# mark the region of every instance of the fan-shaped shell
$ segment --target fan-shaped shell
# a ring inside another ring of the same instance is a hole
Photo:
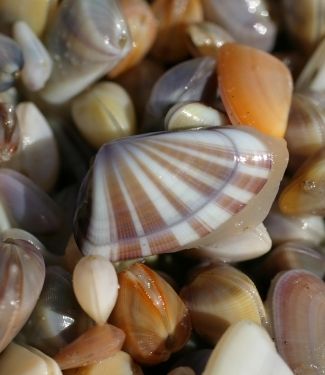
[[[144,135],[126,138],[103,146],[98,153],[93,166],[81,189],[75,223],[75,236],[84,254],[99,254],[115,260],[145,256],[157,253],[176,251],[203,243],[210,243],[217,238],[219,233],[225,236],[241,230],[247,226],[259,224],[265,217],[274,199],[287,162],[287,150],[283,141],[268,137],[244,127],[220,127],[205,129]]]

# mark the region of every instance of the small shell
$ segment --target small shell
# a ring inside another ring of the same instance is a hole
[[[0,302],[0,352],[8,345],[17,334],[26,322],[34,308],[43,286],[45,274],[45,266],[43,258],[39,250],[26,240],[10,238],[10,232],[3,235],[0,245],[0,283],[1,287]],[[6,373],[0,371],[1,375]]]
[[[156,38],[158,29],[158,23],[149,5],[145,0],[120,0],[119,3],[126,20],[132,40],[132,49],[123,60],[119,62],[115,68],[109,72],[109,77],[113,78],[119,75],[123,72],[138,64],[150,49]]]
[[[108,72],[128,53],[131,47],[131,42],[126,23],[115,0],[66,0],[60,4],[59,8],[47,37],[46,44],[54,63],[53,72],[45,88],[41,92],[41,96],[50,103],[55,104],[63,103],[79,93],[100,77]]]
[[[10,160],[16,151],[18,147],[20,135],[20,130],[18,124],[16,111],[13,105],[0,102],[0,163],[6,162]]]
[[[154,0],[152,4],[152,9],[159,22],[159,26],[157,38],[152,50],[152,55],[158,60],[170,63],[179,61],[187,57],[188,53],[186,42],[186,26],[194,22],[199,22],[203,20],[203,11],[201,3],[199,0]]]
[[[99,324],[104,324],[107,320],[116,302],[119,286],[115,269],[111,262],[100,256],[90,256],[86,257],[83,257],[76,266],[73,273],[73,286],[75,295],[79,303],[86,313]]]
[[[43,353],[33,348],[28,347],[24,347],[15,343],[11,343],[8,347],[2,354],[0,358],[0,373],[5,375],[62,375],[62,373],[57,365],[53,359],[47,356]]]
[[[220,93],[228,115],[233,124],[239,124],[250,125],[267,134],[279,137],[283,137],[286,130],[288,117],[290,108],[293,85],[291,76],[289,71],[284,64],[272,56],[262,51],[243,45],[232,43],[227,43],[220,48],[218,56],[218,78],[220,89]]]
[[[221,112],[213,108],[201,103],[195,102],[190,103],[185,103],[175,104],[167,113],[165,119],[165,126],[166,130],[177,130],[193,128],[200,127],[207,127],[214,126],[225,125],[229,123],[229,121],[225,115]]]
[[[102,255],[114,261],[166,252],[172,252],[201,245],[210,245],[222,237],[242,231],[242,228],[256,226],[264,219],[274,199],[287,162],[287,151],[284,141],[265,136],[247,127],[235,127],[231,126],[174,132],[157,133],[130,137],[104,145],[97,154],[94,164],[81,188],[78,207],[75,218],[75,238],[82,252],[86,255]]]
[[[228,327],[232,324],[242,320],[250,320],[258,324],[265,324],[266,320],[266,316],[261,298],[253,282],[243,273],[232,267],[224,265],[216,265],[200,272],[190,284],[186,286],[181,290],[180,295],[189,309],[193,328],[199,335],[213,344],[217,342]]]
[[[169,372],[168,373],[167,375],[195,375],[195,372],[189,367],[178,367]]]
[[[136,125],[135,113],[132,101],[124,88],[116,83],[108,82],[101,82],[92,87],[90,90],[82,94],[73,101],[72,106],[72,115],[76,125],[83,136],[93,147],[98,148],[105,143],[114,139],[134,134]]]
[[[47,51],[40,40],[37,37],[29,26],[24,21],[17,21],[13,27],[13,34],[16,41],[20,46],[22,50],[24,61],[24,65],[21,74],[22,81],[30,91],[38,91],[43,88],[49,78],[52,71],[52,61]]]
[[[61,369],[66,369],[87,366],[101,361],[116,354],[117,352],[121,350],[125,337],[125,335],[123,331],[111,325],[105,324],[104,325],[92,327],[68,345],[60,349],[58,353],[53,357],[59,365]]]
[[[325,215],[325,202],[324,198],[325,188],[325,182],[324,178],[325,172],[325,148],[322,148],[302,165],[290,182],[281,193],[279,199],[279,206],[281,211],[286,214],[293,215]]]
[[[18,92],[16,88],[15,87],[11,87],[5,91],[0,92],[0,102],[3,103],[7,103],[5,104],[16,106],[18,103]]]
[[[170,285],[155,272],[145,265],[140,263],[136,263],[127,270],[119,273],[120,290],[118,296],[117,302],[110,318],[113,324],[122,329],[126,333],[126,338],[124,348],[137,362],[147,364],[156,364],[167,360],[172,353],[178,351],[186,344],[191,332],[191,323],[187,309],[182,301]]]
[[[325,310],[325,285],[323,281],[313,274],[303,270],[293,270],[280,274],[274,281],[268,296],[268,306],[270,310],[276,345],[279,352],[293,370],[295,374],[302,374],[306,375],[323,374],[325,367],[325,358],[324,354],[325,342],[325,322],[324,318]]]
[[[249,375],[293,375],[293,373],[276,351],[275,347],[273,342],[264,329],[250,321],[241,321],[229,327],[214,349],[206,367],[202,375],[228,375],[232,374]]]
[[[253,1],[231,0],[202,0],[205,18],[210,21],[214,22],[223,27],[233,36],[236,41],[260,49],[268,51],[272,50],[276,36],[276,27],[269,14],[266,1],[264,0]]]

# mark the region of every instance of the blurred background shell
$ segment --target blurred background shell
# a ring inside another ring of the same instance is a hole
[[[0,102],[0,165],[10,160],[17,150],[19,144],[20,138],[20,128],[18,124],[16,109],[14,105]]]

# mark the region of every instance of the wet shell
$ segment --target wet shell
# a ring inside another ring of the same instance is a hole
[[[272,324],[277,348],[279,352],[296,374],[313,375],[325,373],[325,358],[324,354],[325,344],[325,322],[324,318],[325,310],[325,285],[323,281],[313,274],[302,270],[293,270],[281,274],[275,279],[268,296],[268,305],[271,315]]]
[[[16,111],[13,105],[0,102],[0,163],[9,161],[13,155],[16,151],[18,147],[20,135],[20,130],[18,125]]]
[[[218,78],[220,89],[220,93],[228,115],[233,124],[239,124],[250,125],[267,134],[279,137],[283,137],[286,130],[291,101],[293,85],[291,75],[289,71],[281,61],[262,51],[243,45],[232,43],[227,43],[220,48],[218,56]]]
[[[21,239],[13,239],[4,233],[0,245],[0,283],[1,287],[0,300],[0,352],[8,345],[21,329],[31,314],[39,296],[44,282],[45,274],[45,266],[43,258],[38,249],[30,243]]]
[[[242,320],[250,320],[260,325],[266,323],[266,317],[262,301],[254,284],[245,274],[230,266],[222,265],[216,265],[200,272],[190,284],[186,286],[181,290],[180,295],[189,309],[193,328],[199,335],[215,345],[227,328],[232,324]]]
[[[114,261],[165,252],[172,252],[191,247],[210,244],[221,236],[225,236],[241,231],[246,227],[258,225],[265,217],[275,196],[287,162],[287,151],[284,141],[264,136],[246,127],[219,127],[205,129],[142,135],[123,139],[103,146],[97,154],[94,164],[81,188],[75,220],[75,236],[81,250],[85,255],[94,254],[102,255]]]

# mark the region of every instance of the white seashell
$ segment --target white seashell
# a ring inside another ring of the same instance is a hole
[[[43,88],[50,76],[52,71],[52,60],[42,43],[34,33],[27,23],[18,20],[13,26],[13,34],[14,38],[21,48],[24,60],[23,68],[21,73],[22,81],[30,91],[37,91]]]
[[[63,375],[60,369],[54,360],[36,349],[28,347],[24,347],[15,343],[11,343],[8,347],[2,354],[0,358],[0,373],[4,375]]]
[[[100,256],[88,256],[82,258],[75,267],[73,274],[73,287],[76,298],[83,309],[87,314],[99,324],[104,324],[107,320],[116,302],[119,288],[117,276],[115,269],[111,262]]]
[[[242,232],[236,233],[228,237],[220,238],[217,242],[207,246],[199,246],[197,250],[199,254],[209,258],[222,260],[229,262],[237,262],[256,258],[264,254],[270,250],[272,246],[272,241],[264,225],[260,224],[253,228],[244,228]]]
[[[94,164],[82,186],[79,196],[79,205],[75,218],[75,238],[84,255],[96,254],[105,256],[114,261],[122,259],[141,257],[163,252],[172,252],[201,245],[208,245],[226,236],[241,232],[243,228],[258,225],[266,216],[274,199],[287,162],[288,156],[285,141],[263,135],[255,130],[244,127],[229,126],[185,131],[148,134],[125,138],[105,145],[98,152]]]
[[[165,119],[165,128],[168,130],[186,129],[198,127],[204,127],[224,125],[229,124],[229,121],[226,115],[219,111],[213,108],[201,103],[197,102],[191,103],[179,103],[173,106],[167,113]]]
[[[229,327],[216,346],[212,353],[205,369],[202,375],[233,375],[237,374],[244,375],[293,375],[293,373],[289,368],[284,361],[276,351],[274,343],[263,328],[252,322],[248,321],[242,321]]]
[[[52,130],[46,119],[36,106],[31,102],[22,102],[17,106],[16,111],[20,132],[20,144],[16,153],[6,166],[17,170],[26,175],[37,184],[46,191],[50,191],[56,183],[59,172],[59,163],[60,165],[58,146]]]

